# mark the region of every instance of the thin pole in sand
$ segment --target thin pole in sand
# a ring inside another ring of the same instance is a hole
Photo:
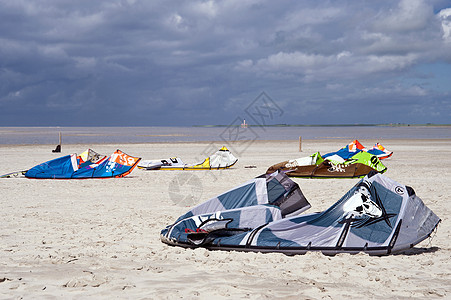
[[[302,138],[303,137],[299,136],[299,152],[302,152]]]

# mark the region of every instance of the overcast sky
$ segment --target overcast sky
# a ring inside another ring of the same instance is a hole
[[[273,122],[292,124],[411,123],[451,123],[451,0],[301,1],[250,1],[246,0],[212,1],[123,1],[1,0],[0,8],[0,126],[185,126],[203,124],[230,124],[237,117],[245,117],[246,108],[264,91],[282,112]]]

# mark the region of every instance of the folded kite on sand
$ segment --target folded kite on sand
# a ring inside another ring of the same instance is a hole
[[[367,152],[378,157],[381,160],[390,157],[394,152],[389,151],[383,147],[380,143],[376,143],[372,148],[368,149],[361,144],[358,140],[354,140],[354,141],[337,151],[325,154],[322,158],[326,158],[333,155],[337,155],[346,160],[350,158],[359,152]]]
[[[389,157],[394,153],[391,151],[389,151],[383,147],[380,143],[376,143],[373,147],[367,150],[368,153],[375,155],[381,160]]]
[[[124,177],[130,173],[136,166],[140,160],[140,158],[130,156],[119,150],[117,150],[109,157],[101,155],[90,149],[79,155],[75,154],[68,155],[42,163],[26,171],[25,177],[29,178],[46,179],[76,179]]]
[[[180,158],[176,157],[172,157],[167,159],[155,160],[144,160],[139,163],[138,168],[146,170],[203,170],[220,169],[224,169],[229,168],[235,164],[238,160],[226,147],[222,147],[222,148],[212,155],[206,158],[203,162],[196,164],[185,164]]]
[[[279,171],[284,172],[290,177],[313,178],[360,178],[366,176],[369,172],[374,171],[381,173],[384,173],[387,169],[377,157],[367,152],[360,151],[355,153],[355,154],[346,160],[338,155],[332,155],[325,158],[321,156],[319,152],[313,154],[307,157],[285,161],[271,166],[268,168],[267,173],[272,173],[279,170]]]
[[[161,232],[161,240],[167,244],[191,248],[202,247],[213,250],[229,250],[263,252],[279,252],[287,254],[303,254],[309,251],[320,251],[327,254],[364,252],[373,255],[384,255],[407,250],[430,236],[440,221],[439,217],[432,212],[415,193],[412,188],[398,183],[380,174],[372,173],[361,180],[340,199],[328,209],[318,213],[290,216],[304,210],[310,206],[297,185],[282,173],[267,174],[195,207]]]
[[[244,232],[272,221],[303,212],[311,206],[302,193],[298,185],[282,173],[262,175],[205,202],[193,208],[185,214],[178,218],[176,222],[162,231],[162,240],[168,244],[195,245],[202,238],[211,239],[211,235],[207,235],[206,227],[213,228],[226,227],[224,234],[228,235],[228,231]]]

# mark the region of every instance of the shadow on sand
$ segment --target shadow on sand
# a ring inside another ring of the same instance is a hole
[[[431,247],[427,248],[421,247],[423,248],[416,247],[414,247],[410,249],[402,252],[396,253],[393,255],[419,255],[427,253],[433,253],[440,250],[440,248],[438,247]]]

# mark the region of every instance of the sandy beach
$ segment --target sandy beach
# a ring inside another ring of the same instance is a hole
[[[255,299],[376,299],[387,298],[404,299],[451,298],[451,227],[449,222],[451,185],[451,140],[359,140],[365,147],[380,142],[395,154],[382,162],[389,168],[385,175],[403,184],[413,187],[416,193],[442,220],[433,239],[428,239],[403,254],[376,257],[365,254],[327,256],[317,252],[294,256],[273,253],[269,254],[182,249],[162,244],[159,236],[160,230],[172,223],[191,206],[202,202],[265,172],[270,165],[289,159],[307,156],[317,151],[328,153],[348,144],[350,140],[331,139],[327,140],[303,140],[301,153],[297,141],[259,141],[226,145],[239,160],[233,168],[221,171],[145,171],[136,169],[126,178],[97,180],[35,180],[23,178],[0,179],[1,192],[0,229],[0,299],[120,298],[143,299],[204,299],[208,298]],[[72,153],[80,153],[89,148],[106,155],[120,149],[130,155],[150,159],[160,159],[178,155],[186,163],[196,163],[224,145],[218,143],[184,143],[63,145],[61,154],[52,153],[53,145],[0,145],[0,174],[27,169],[45,161]],[[313,207],[308,212],[321,211],[331,206],[359,180],[343,179],[319,180],[294,178]]]

